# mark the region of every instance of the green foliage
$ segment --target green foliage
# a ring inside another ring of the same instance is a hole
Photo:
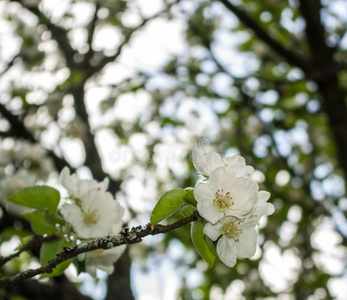
[[[192,188],[186,188],[185,191],[186,189],[186,194],[185,194],[183,199],[186,203],[196,207],[197,203],[194,196],[194,189]]]
[[[150,220],[151,224],[153,224],[154,225],[167,218],[174,214],[181,206],[185,204],[184,199],[184,198],[187,193],[184,189],[176,188],[165,193],[161,196],[154,208],[151,214]]]
[[[23,217],[27,219],[31,222],[32,229],[35,233],[39,235],[43,235],[45,234],[50,235],[57,232],[58,230],[54,221],[53,223],[52,221],[48,214],[45,210],[31,210],[31,211],[23,213]]]
[[[66,247],[70,246],[70,243],[63,238],[50,242],[46,243],[45,242],[42,246],[40,252],[40,264],[43,265],[47,264],[49,261],[56,257],[56,254],[60,252],[64,247]],[[59,264],[53,269],[52,273],[46,274],[45,274],[41,277],[52,277],[61,275],[70,264],[72,260],[67,260]]]
[[[60,193],[55,189],[51,187],[42,185],[43,186],[34,186],[23,189],[17,192],[8,198],[8,201],[21,205],[33,208],[42,209],[46,209],[55,212],[59,203],[60,199]]]
[[[206,224],[206,222],[201,219],[191,224],[191,238],[194,245],[194,246],[201,257],[210,267],[213,267],[217,254],[214,246],[212,242],[209,238],[207,238],[203,231],[204,228]]]
[[[180,209],[180,213],[185,217],[188,217],[192,215],[196,209],[196,206],[194,206],[190,204],[185,204],[187,205],[183,205]]]

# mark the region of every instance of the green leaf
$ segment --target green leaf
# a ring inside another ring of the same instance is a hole
[[[196,207],[197,203],[194,196],[194,189],[192,188],[186,188],[185,191],[186,191],[186,195],[185,195],[183,200],[187,203],[192,205]]]
[[[191,216],[196,210],[196,207],[192,205],[188,204],[186,204],[180,208],[180,214],[181,212],[182,216],[187,217]]]
[[[61,217],[59,215],[57,212],[53,212],[51,211],[45,210],[45,217],[47,221],[53,224],[57,224],[62,225],[66,224],[65,220]]]
[[[199,220],[191,224],[191,237],[194,245],[197,251],[203,260],[211,267],[213,267],[217,254],[214,246],[212,242],[207,238],[203,232],[204,227],[206,223],[202,220]]]
[[[46,212],[42,210],[32,210],[23,214],[23,217],[27,219],[31,222],[32,229],[36,234],[41,235],[47,234],[50,235],[57,232],[58,230],[55,225],[55,223],[50,221],[46,216]]]
[[[73,261],[73,263],[75,266],[77,271],[77,275],[82,274],[80,273],[86,272],[86,263],[85,259],[81,261],[79,259],[75,258]]]
[[[44,186],[34,186],[25,188],[17,192],[8,198],[8,201],[21,205],[33,208],[43,209],[47,209],[53,212],[55,212],[59,203],[60,199],[60,193],[55,189],[51,187],[42,185]]]
[[[181,206],[185,204],[184,199],[183,201],[185,194],[186,196],[186,191],[182,189],[178,188],[176,188],[165,193],[161,196],[154,208],[151,215],[150,220],[151,224],[156,224],[165,219],[169,217],[177,211]]]
[[[57,253],[61,251],[64,247],[66,247],[70,246],[70,242],[66,241],[66,240],[62,238],[51,242],[45,243],[41,246],[40,255],[40,264],[43,265],[47,264],[49,261],[55,258]],[[40,277],[51,277],[58,276],[64,272],[71,262],[70,258],[69,260],[63,262],[59,264],[53,269],[52,273],[46,274],[44,274]]]

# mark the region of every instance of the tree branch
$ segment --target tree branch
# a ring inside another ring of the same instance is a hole
[[[26,243],[17,251],[5,257],[1,256],[0,257],[0,267],[12,259],[19,256],[22,252],[29,250],[32,250],[40,246],[44,243],[48,242],[53,241],[59,238],[60,237],[56,235],[46,236],[48,237],[39,236],[35,235],[31,240]]]
[[[15,295],[20,296],[24,299],[45,300],[49,299],[52,300],[93,300],[91,297],[80,293],[76,287],[75,283],[71,282],[65,275],[61,275],[63,276],[56,277],[48,282],[41,282],[33,279],[25,281],[20,282],[15,285],[10,287],[6,287],[0,291],[0,299],[6,299],[6,300],[15,298]]]
[[[271,36],[253,19],[243,10],[233,4],[227,0],[220,0],[221,4],[222,2],[226,8],[236,15],[241,22],[248,28],[253,31],[256,36],[265,43],[278,54],[281,56],[291,64],[304,70],[308,69],[307,68],[307,63],[304,58],[304,57],[294,52],[287,49],[280,43]]]
[[[94,37],[96,26],[96,24],[98,20],[98,11],[100,7],[100,6],[97,2],[95,5],[95,11],[92,19],[89,25],[88,26],[88,34],[87,43],[89,47],[88,51],[85,56],[84,60],[88,63],[93,56],[94,55],[94,51],[92,47],[92,44]]]
[[[144,226],[133,227],[133,229],[125,228],[116,236],[109,236],[98,239],[76,247],[69,248],[65,248],[55,255],[57,256],[45,265],[35,269],[29,269],[19,273],[6,279],[0,280],[0,287],[4,287],[11,286],[19,282],[33,277],[40,274],[47,273],[51,273],[53,269],[59,264],[80,254],[99,249],[107,250],[118,246],[139,243],[141,242],[143,238],[149,235],[155,235],[169,232],[195,221],[200,217],[196,210],[192,215],[168,225],[157,224],[157,225],[148,224]]]
[[[310,47],[311,57],[311,63],[310,72],[306,75],[316,81],[320,93],[322,97],[323,110],[328,116],[329,123],[337,148],[337,154],[340,166],[344,172],[345,179],[347,180],[347,157],[345,153],[347,146],[347,106],[345,101],[346,97],[346,91],[341,86],[339,80],[338,71],[340,67],[334,57],[335,49],[328,46],[325,38],[326,34],[320,15],[322,6],[319,0],[300,0],[300,10],[305,20],[306,24],[305,31],[307,40]]]
[[[30,131],[26,128],[21,120],[16,116],[9,111],[4,104],[0,103],[0,113],[11,125],[13,136],[19,138],[24,139],[32,143],[36,143],[40,144],[39,142]],[[68,166],[72,171],[76,170],[74,168],[70,166],[68,162],[64,159],[60,157],[59,157],[51,150],[45,149],[47,153],[52,159],[58,171],[60,171],[66,166]]]
[[[89,76],[93,75],[93,74],[102,70],[107,64],[116,60],[120,55],[125,45],[127,45],[131,39],[133,34],[142,28],[150,21],[156,18],[157,18],[170,9],[173,5],[178,3],[181,0],[176,0],[176,1],[167,5],[164,9],[153,15],[147,18],[144,18],[140,24],[134,28],[128,30],[128,34],[126,35],[125,36],[123,41],[118,47],[117,51],[113,55],[109,56],[104,56],[100,62],[95,66],[93,68],[93,66],[89,68]]]

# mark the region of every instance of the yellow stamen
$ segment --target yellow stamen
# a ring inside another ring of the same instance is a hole
[[[228,192],[224,194],[224,192],[222,188],[221,190],[217,190],[216,194],[215,192],[215,197],[213,200],[213,205],[219,208],[220,211],[223,212],[235,203],[231,201],[232,198],[229,192]]]
[[[95,209],[93,210],[89,210],[85,213],[84,214],[84,219],[85,223],[90,224],[96,224],[99,220],[99,215],[97,214]]]
[[[238,227],[241,223],[242,222],[238,219],[234,217],[231,217],[231,221],[227,223],[223,224],[223,226],[221,230],[223,235],[230,239],[230,238],[234,239],[235,242],[239,242],[239,238],[242,233],[242,229],[239,229]]]

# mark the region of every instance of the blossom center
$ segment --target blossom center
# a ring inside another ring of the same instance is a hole
[[[93,253],[96,254],[94,255],[98,257],[102,255],[105,251],[106,250],[101,249],[97,249],[93,251]]]
[[[219,210],[223,212],[231,206],[235,204],[234,203],[232,200],[232,198],[229,192],[228,192],[224,194],[224,192],[222,188],[221,190],[217,190],[216,194],[215,192],[215,197],[213,200],[213,205],[219,208]]]
[[[230,239],[234,239],[235,242],[238,242],[240,237],[242,233],[242,229],[239,229],[238,227],[241,223],[242,222],[238,219],[234,217],[232,217],[231,221],[227,223],[223,224],[223,225],[221,230],[223,235]]]
[[[99,220],[99,216],[94,208],[94,210],[87,209],[89,210],[84,214],[84,219],[85,223],[90,224],[96,224]]]

